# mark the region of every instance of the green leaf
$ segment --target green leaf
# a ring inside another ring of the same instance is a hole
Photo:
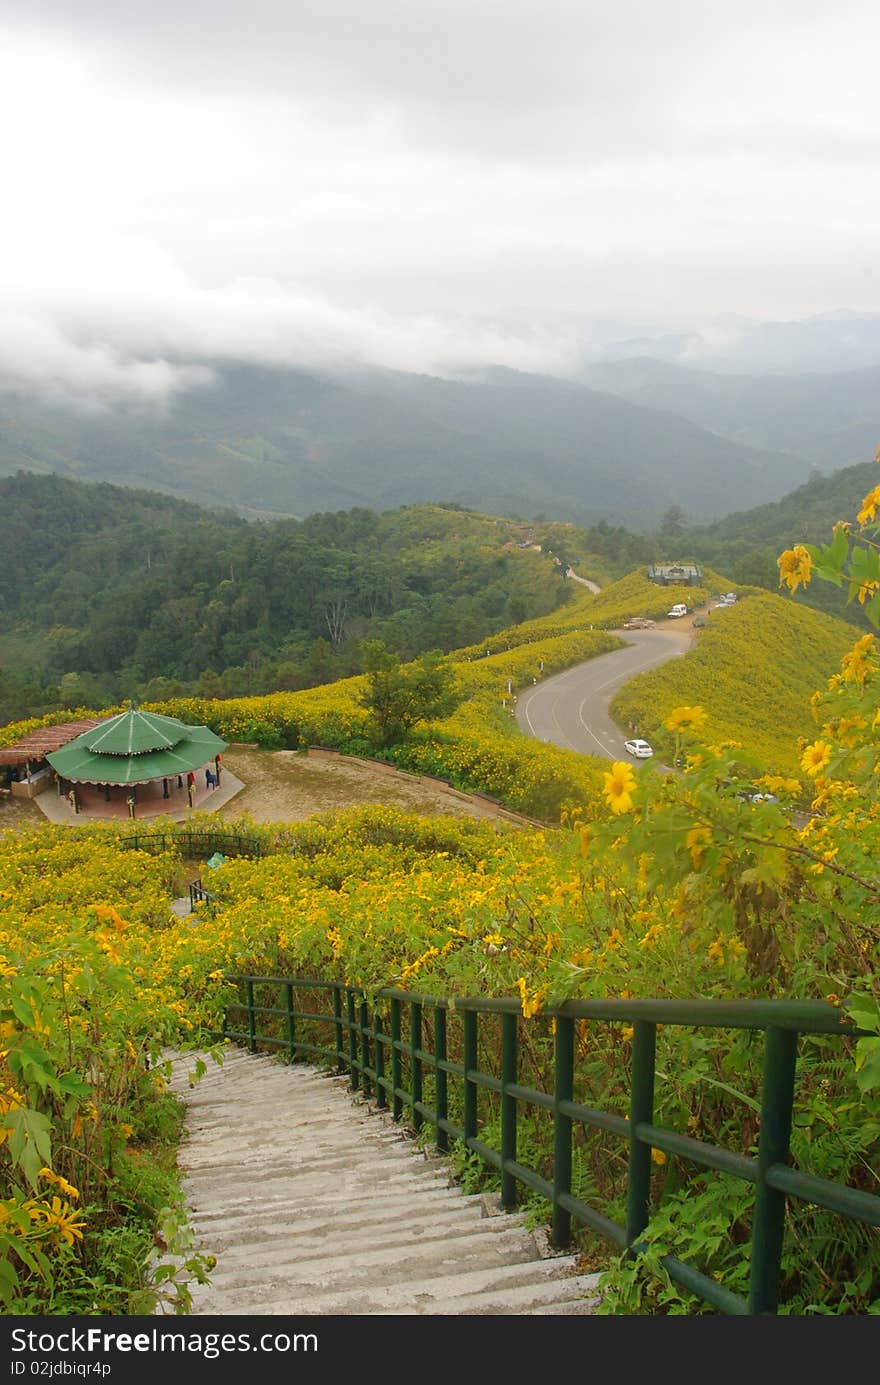
[[[28,1107],[19,1107],[7,1114],[5,1121],[9,1129],[8,1146],[13,1165],[20,1168],[33,1190],[38,1189],[40,1168],[51,1163],[51,1126],[47,1116]]]

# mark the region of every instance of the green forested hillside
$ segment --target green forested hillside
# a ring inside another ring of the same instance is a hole
[[[439,507],[406,508],[381,514],[363,509],[271,523],[252,523],[153,494],[22,474],[0,482],[0,502],[11,559],[0,570],[0,710],[3,719],[62,706],[92,705],[128,696],[166,696],[185,691],[217,696],[308,686],[360,670],[360,640],[379,637],[406,659],[432,647],[450,649],[520,620],[552,612],[569,594],[554,556],[524,545],[541,542],[527,525]],[[582,559],[584,537],[559,525],[542,536],[564,531]]]
[[[829,476],[818,475],[777,502],[732,514],[713,525],[687,530],[687,547],[696,555],[731,573],[738,580],[776,590],[778,585],[777,558],[780,552],[798,543],[829,543],[834,522],[851,516],[859,510],[863,496],[880,481],[880,471],[872,461],[838,470]],[[857,623],[863,623],[858,607],[847,606],[845,591],[826,584],[814,584],[792,597],[786,594],[785,599],[824,610]]]

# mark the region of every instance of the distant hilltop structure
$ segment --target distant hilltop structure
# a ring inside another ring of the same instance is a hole
[[[661,586],[672,585],[689,585],[696,586],[701,584],[702,576],[700,567],[695,563],[657,563],[651,565],[648,570],[648,576],[650,580]]]

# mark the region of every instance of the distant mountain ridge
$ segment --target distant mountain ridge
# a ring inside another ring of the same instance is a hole
[[[239,365],[217,366],[215,387],[195,389],[178,399],[164,416],[126,409],[87,415],[20,396],[0,395],[0,475],[24,469],[165,491],[204,504],[234,506],[245,512],[299,515],[364,505],[377,509],[444,499],[483,511],[574,520],[585,525],[604,519],[633,528],[651,528],[671,505],[679,505],[693,518],[711,519],[758,500],[775,500],[807,477],[807,460],[724,438],[683,417],[577,384],[547,377],[501,372],[492,380],[464,381],[373,370],[344,375]]]
[[[687,330],[668,330],[661,334],[604,340],[593,358],[612,362],[646,356],[670,363],[722,374],[732,373],[759,376],[813,373],[830,374],[880,366],[880,313],[844,309],[793,320],[755,321],[733,313],[709,319]]]
[[[698,425],[744,445],[786,452],[824,467],[839,468],[872,459],[880,442],[880,366],[828,374],[779,375],[719,374],[645,356],[593,365],[589,371],[589,383],[636,404],[673,411]]]

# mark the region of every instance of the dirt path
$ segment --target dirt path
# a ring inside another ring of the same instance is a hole
[[[257,822],[302,820],[316,813],[372,803],[394,806],[427,815],[449,814],[489,820],[498,816],[492,804],[467,801],[438,785],[387,773],[350,759],[329,759],[301,755],[292,751],[270,751],[259,749],[229,748],[222,760],[248,787],[220,811],[221,816],[234,817],[246,811]]]

